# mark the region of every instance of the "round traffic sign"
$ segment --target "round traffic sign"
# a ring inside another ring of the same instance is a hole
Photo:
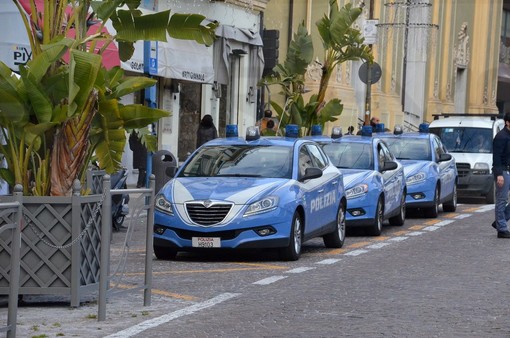
[[[373,84],[379,81],[381,77],[382,73],[382,69],[378,63],[374,62],[370,67],[371,74],[371,78],[370,80],[371,84]],[[360,66],[358,74],[360,78],[360,80],[366,84],[368,83],[368,62],[365,62]]]

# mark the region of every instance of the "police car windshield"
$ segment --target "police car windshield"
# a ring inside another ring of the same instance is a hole
[[[333,164],[338,168],[355,169],[373,170],[374,167],[373,162],[373,158],[371,144],[365,143],[332,143],[323,145],[323,150],[330,158]]]
[[[449,152],[466,153],[492,153],[492,129],[488,128],[449,127],[441,128],[437,127],[438,128],[430,128],[429,131],[439,136],[442,142]]]
[[[397,159],[402,160],[417,160],[432,161],[431,153],[430,148],[430,143],[428,138],[419,138],[415,139],[409,138],[385,138],[384,140],[390,149]]]
[[[291,178],[292,171],[291,162],[292,147],[268,146],[224,145],[226,146],[208,146],[202,147],[186,165],[180,173],[178,177],[250,177],[273,178]]]

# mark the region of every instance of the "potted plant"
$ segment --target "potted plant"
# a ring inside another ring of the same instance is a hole
[[[103,1],[77,0],[13,0],[23,18],[32,50],[32,59],[25,65],[20,65],[19,76],[15,76],[7,66],[0,62],[0,130],[5,136],[6,144],[0,144],[0,153],[7,159],[8,167],[0,169],[0,176],[12,186],[22,187],[25,225],[23,231],[20,293],[42,294],[64,292],[98,282],[101,215],[96,215],[102,196],[80,196],[76,179],[83,183],[92,155],[107,173],[112,173],[119,169],[128,131],[144,127],[169,114],[165,111],[136,104],[124,104],[119,100],[122,96],[154,85],[157,81],[143,76],[129,77],[118,67],[106,70],[101,56],[110,44],[117,42],[121,60],[128,60],[134,52],[134,42],[140,40],[154,40],[165,41],[168,34],[174,38],[194,40],[207,46],[213,43],[218,23],[207,21],[204,16],[193,14],[172,14],[168,11],[145,15],[137,8],[141,0],[129,1],[111,0]],[[4,249],[12,239],[0,236],[0,260],[10,253]],[[0,279],[0,294],[7,294],[8,279]],[[107,21],[111,22],[116,31],[114,35],[103,29]],[[72,305],[79,305],[79,292],[71,292],[73,296]],[[155,150],[155,143],[147,137],[145,142],[148,149]],[[48,287],[56,290],[48,293]]]

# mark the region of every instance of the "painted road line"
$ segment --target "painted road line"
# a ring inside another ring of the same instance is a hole
[[[442,221],[438,222],[440,223],[435,224],[435,226],[440,227],[450,224],[456,221],[452,220],[444,220]]]
[[[478,208],[480,207],[472,207],[470,208],[464,209],[463,212],[475,212],[480,209]]]
[[[316,269],[313,267],[299,267],[301,268],[297,268],[286,271],[286,273],[300,273],[311,270]]]
[[[426,225],[434,225],[439,222],[440,222],[440,220],[434,219],[435,220],[431,220],[424,223]]]
[[[328,255],[336,255],[345,253],[347,250],[343,248],[338,248],[340,249],[334,249],[327,252]]]
[[[467,218],[472,216],[472,214],[468,213],[466,214],[460,214],[455,217],[455,219],[462,219]]]
[[[345,247],[348,249],[351,249],[363,247],[372,243],[370,242],[364,241],[366,242],[359,242],[351,244]]]
[[[329,265],[334,264],[342,260],[340,259],[327,259],[320,261],[315,264]]]
[[[414,232],[409,232],[408,235],[411,236],[418,236],[424,234],[424,232],[420,231],[412,231]]]
[[[258,281],[251,284],[260,285],[268,285],[283,279],[287,278],[287,276],[272,276]]]
[[[358,249],[356,250],[355,250],[348,252],[343,255],[347,256],[357,256],[368,252],[370,251],[362,249]]]
[[[419,225],[416,225],[409,227],[409,230],[421,230],[426,226]]]
[[[384,241],[392,237],[389,236],[379,236],[374,239],[376,241]]]
[[[405,235],[409,232],[406,230],[402,230],[394,232],[395,237],[396,236],[400,236]]]
[[[169,322],[173,320],[184,316],[193,314],[199,311],[216,305],[240,295],[240,293],[223,293],[213,298],[200,303],[197,303],[183,309],[178,310],[150,320],[148,320],[108,336],[105,338],[124,338],[136,336],[142,332]]]
[[[491,205],[486,205],[475,210],[475,212],[480,213],[492,210],[494,210],[494,204],[489,204]]]
[[[394,237],[390,239],[389,240],[389,241],[400,242],[405,240],[409,238],[406,236],[396,236],[398,237]]]
[[[440,226],[431,226],[424,228],[424,230],[429,231],[433,231],[437,230],[441,228]]]
[[[392,243],[385,242],[381,242],[379,243],[375,243],[366,247],[368,249],[378,249],[382,248],[391,244]]]

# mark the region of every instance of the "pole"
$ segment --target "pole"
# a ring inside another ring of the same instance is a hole
[[[151,72],[152,74],[155,68],[157,73],[157,42],[154,43],[156,44],[155,51],[155,58],[151,57],[151,41],[144,41],[144,74],[151,78],[152,78]],[[147,106],[151,108],[157,108],[156,85],[145,89],[145,101],[147,102]],[[153,153],[150,151],[147,152],[146,170],[145,187],[149,187],[149,179],[152,173],[152,161]],[[157,135],[153,129],[152,133]]]
[[[403,61],[402,80],[402,91],[401,89],[402,96],[401,98],[402,110],[405,114],[405,108],[406,98],[405,100],[406,92],[406,84],[407,62],[407,58],[408,38],[408,34],[410,15],[410,8],[411,2],[410,0],[406,0],[406,12],[405,16],[404,39]]]
[[[367,62],[367,81],[366,86],[367,84],[365,103],[365,114],[364,125],[370,125],[371,113],[371,96],[372,74],[372,66],[371,62]],[[373,20],[373,12],[374,0],[370,0],[369,11],[369,20]],[[373,45],[369,44],[370,54],[372,51]]]

